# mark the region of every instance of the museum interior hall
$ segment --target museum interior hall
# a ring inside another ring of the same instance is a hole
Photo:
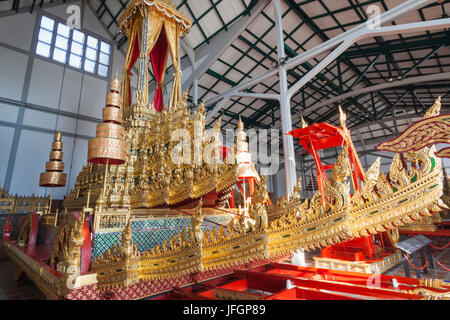
[[[450,0],[0,0],[0,296],[0,300],[255,300],[388,300],[450,300]]]

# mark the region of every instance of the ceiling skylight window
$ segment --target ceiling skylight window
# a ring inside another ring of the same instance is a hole
[[[111,45],[93,36],[79,30],[71,29],[66,25],[48,17],[42,15],[38,36],[36,48],[36,54],[70,66],[77,69],[82,69],[86,72],[96,74],[102,77],[108,77]]]

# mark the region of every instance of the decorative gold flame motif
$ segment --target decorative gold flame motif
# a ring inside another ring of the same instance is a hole
[[[301,118],[302,124],[302,128],[305,128],[309,126],[307,122],[304,120],[303,115]]]
[[[341,106],[339,104],[339,116],[340,114],[339,118],[341,127],[345,130],[347,130],[346,125],[347,116],[346,115],[343,111]]]
[[[409,127],[402,133],[400,135],[389,141],[384,142],[375,147],[379,150],[382,150],[399,153],[403,153],[411,151],[416,151],[434,144],[442,143],[447,144],[450,140],[450,114],[439,115],[441,104],[441,100],[439,96],[430,109],[426,113],[423,120],[415,123]],[[450,148],[447,147],[438,151],[437,156],[440,157],[450,157]]]

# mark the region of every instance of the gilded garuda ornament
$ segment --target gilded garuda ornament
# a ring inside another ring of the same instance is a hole
[[[266,200],[268,197],[266,182],[266,175],[261,177],[261,178],[257,186],[253,196],[253,203],[250,207],[249,214],[250,217],[255,220],[255,229],[263,229],[267,228],[268,224],[268,218],[265,205]]]
[[[203,222],[202,209],[202,199],[200,199],[197,206],[194,214],[192,214],[191,219],[191,223],[192,227],[190,231],[192,232],[192,240],[193,238],[196,243],[202,243],[204,235],[203,231],[201,230],[201,226]]]
[[[434,103],[432,107],[425,114],[424,119],[413,124],[405,130],[402,134],[391,140],[380,144],[377,147],[378,150],[382,150],[400,153],[411,151],[417,151],[434,144],[443,143],[449,144],[450,140],[450,114],[439,115],[441,104],[441,98],[439,97]],[[436,154],[439,157],[450,157],[450,147],[439,150]]]

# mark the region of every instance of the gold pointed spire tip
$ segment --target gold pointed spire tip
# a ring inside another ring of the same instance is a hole
[[[307,122],[304,120],[303,116],[301,116],[302,126],[302,128],[305,128],[309,126]]]
[[[341,127],[345,129],[346,127],[346,122],[347,118],[345,113],[343,111],[341,105],[339,105],[339,114],[340,114],[339,118],[341,126]]]
[[[62,140],[62,136],[60,131],[58,131],[55,133],[54,140],[55,141],[60,141]]]
[[[239,130],[243,130],[244,128],[244,124],[242,120],[241,121],[241,117],[239,114],[239,117],[238,126],[237,126]]]
[[[110,86],[110,91],[120,92],[121,84],[119,79],[118,78],[118,71],[116,70],[115,78],[111,81]]]

